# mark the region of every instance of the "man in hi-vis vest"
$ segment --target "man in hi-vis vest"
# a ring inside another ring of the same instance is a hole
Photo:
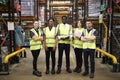
[[[66,70],[68,73],[72,73],[72,70],[70,68],[70,36],[72,33],[72,26],[71,26],[65,22],[67,22],[67,17],[66,16],[62,16],[62,23],[57,25],[57,29],[58,33],[57,31],[58,35],[58,67],[57,74],[60,74],[61,73],[62,61],[63,51],[65,51],[66,59]]]
[[[46,56],[46,74],[49,74],[49,69],[50,65],[49,67],[50,60],[50,56],[51,54],[52,64],[51,74],[55,74],[55,54],[57,43],[57,36],[56,27],[54,27],[54,19],[52,18],[51,17],[48,21],[48,25],[44,30],[44,35],[45,33],[44,40],[44,44]]]
[[[30,31],[30,38],[31,36],[30,43],[30,49],[32,53],[33,59],[33,75],[40,76],[41,76],[41,71],[40,73],[37,69],[37,61],[40,51],[42,47],[42,42],[40,41],[43,41],[42,31],[39,29],[39,25],[38,21],[34,21],[33,26],[33,27]]]
[[[83,76],[85,76],[89,74],[89,63],[88,59],[89,59],[88,57],[90,57],[90,73],[90,78],[93,78],[94,77],[95,67],[95,60],[94,60],[96,45],[96,30],[91,26],[93,26],[91,21],[86,21],[86,28],[88,28],[84,30],[82,35],[81,40],[83,41],[83,45],[84,57],[84,61],[85,73],[84,71]]]

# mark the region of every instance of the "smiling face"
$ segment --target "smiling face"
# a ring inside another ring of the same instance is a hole
[[[81,28],[82,26],[80,19],[77,23],[78,28]]]
[[[63,24],[65,24],[67,21],[67,17],[65,16],[63,16],[62,19]]]
[[[39,25],[38,21],[35,21],[33,25],[35,29],[38,29]]]
[[[48,25],[49,23],[49,27],[52,27],[54,25],[54,21],[51,19],[50,18]]]

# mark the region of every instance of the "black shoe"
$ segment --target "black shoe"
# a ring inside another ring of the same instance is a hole
[[[72,71],[77,72],[78,68],[77,66],[76,68]]]
[[[94,73],[91,73],[90,76],[90,78],[94,78]]]
[[[82,75],[85,76],[89,74],[86,70]]]
[[[36,71],[40,74],[42,74],[42,72],[38,71]]]
[[[75,72],[80,73],[81,71],[81,69],[80,68]]]
[[[49,74],[49,70],[45,70],[47,71],[44,73]]]
[[[65,70],[69,73],[72,73],[72,71],[70,68],[68,69]]]
[[[39,71],[33,71],[33,75],[35,75],[39,77],[43,76],[42,75]]]
[[[60,74],[61,73],[61,69],[58,69],[57,72],[57,74]]]
[[[51,74],[55,74],[55,70],[53,68],[51,71]]]

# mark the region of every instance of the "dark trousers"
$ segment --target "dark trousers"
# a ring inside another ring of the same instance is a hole
[[[62,64],[62,60],[63,52],[65,49],[66,61],[66,68],[69,69],[70,67],[70,44],[58,44],[58,54],[59,52],[58,57],[58,68],[61,68]]]
[[[37,61],[40,51],[41,50],[31,50],[33,58],[33,70],[37,70]]]
[[[44,51],[46,52],[46,69],[49,70],[49,63],[50,55],[51,53],[52,65],[52,69],[55,69],[55,50],[54,52],[53,47],[48,47],[48,51]]]
[[[95,50],[93,49],[85,49],[84,52],[84,61],[85,71],[89,72],[89,62],[88,59],[90,55],[90,72],[93,73],[95,72],[95,59],[94,61]]]
[[[82,57],[82,55],[83,49],[78,48],[74,48],[75,55],[76,59],[76,67],[81,69],[83,60]]]

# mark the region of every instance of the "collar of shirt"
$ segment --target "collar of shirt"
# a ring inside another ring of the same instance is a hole
[[[64,28],[66,28],[66,24],[67,23],[63,24]]]
[[[89,32],[93,29],[93,28],[89,29],[86,30]]]

